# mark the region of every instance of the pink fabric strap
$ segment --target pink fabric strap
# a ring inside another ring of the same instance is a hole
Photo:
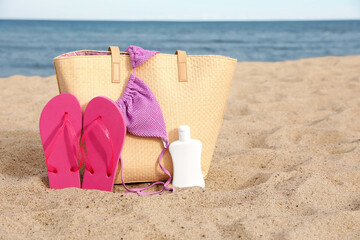
[[[113,169],[115,165],[114,154],[114,148],[113,143],[110,136],[108,128],[105,125],[102,120],[101,116],[100,115],[97,119],[92,122],[84,132],[83,136],[81,140],[81,145],[80,147],[83,158],[84,156],[85,162],[85,166],[87,170],[91,173],[95,172],[94,171],[93,166],[92,168],[91,162],[88,156],[84,153],[84,149],[83,145],[84,141],[88,135],[93,129],[97,125],[104,134],[111,148],[112,154],[110,163],[107,169],[107,175],[109,176],[116,171]]]
[[[49,159],[60,136],[63,132],[66,126],[68,126],[70,131],[71,136],[73,140],[73,143],[76,150],[76,154],[78,159],[79,159],[79,163],[77,167],[72,167],[70,170],[74,172],[79,170],[83,163],[82,159],[80,155],[80,151],[78,143],[78,138],[75,130],[72,123],[71,122],[68,118],[68,114],[66,111],[64,114],[64,118],[63,122],[61,126],[55,135],[55,136],[52,140],[49,146],[46,150],[45,156],[47,167],[49,172],[57,173],[57,169],[49,163]]]
[[[170,173],[163,167],[161,163],[161,159],[162,159],[164,154],[168,148],[169,147],[169,143],[167,141],[166,146],[165,148],[164,148],[159,156],[158,161],[159,165],[163,172],[165,172],[169,177],[167,181],[165,182],[160,182],[162,181],[155,182],[148,186],[143,188],[138,188],[130,189],[125,185],[123,177],[123,162],[121,157],[120,156],[121,170],[121,178],[123,187],[129,192],[126,193],[133,193],[141,195],[150,195],[159,194],[163,192],[165,190],[173,192],[175,191],[174,188],[169,188],[168,186],[170,183],[172,178]],[[152,192],[150,193],[145,191],[156,185],[163,185],[163,188],[160,190],[156,192]]]

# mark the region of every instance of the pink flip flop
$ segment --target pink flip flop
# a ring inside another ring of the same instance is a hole
[[[94,97],[88,104],[84,114],[83,129],[84,131],[80,148],[83,153],[83,147],[84,141],[86,146],[85,170],[83,179],[82,188],[89,189],[96,189],[106,191],[112,191],[120,155],[125,140],[126,132],[126,125],[125,120],[120,109],[115,102],[108,98],[104,97]]]
[[[81,158],[79,158],[80,164],[78,164],[79,150],[79,142],[82,126],[82,111],[79,103],[75,96],[65,93],[56,96],[49,101],[44,108],[41,114],[39,124],[40,134],[44,150],[48,173],[49,184],[50,188],[59,189],[71,187],[75,187],[80,188],[80,184],[79,169],[81,165]]]

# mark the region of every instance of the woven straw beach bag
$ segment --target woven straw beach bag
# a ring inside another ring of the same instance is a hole
[[[177,128],[181,125],[188,124],[191,128],[191,135],[193,139],[198,139],[203,143],[202,160],[202,171],[205,178],[207,175],[224,114],[229,90],[237,61],[228,57],[209,55],[188,55],[183,51],[178,51],[174,54],[157,54],[148,61],[136,68],[136,75],[148,85],[157,99],[162,110],[170,143],[178,139]],[[71,93],[77,97],[83,110],[91,99],[97,96],[106,96],[115,101],[121,97],[132,71],[130,59],[128,53],[120,52],[118,47],[110,47],[108,51],[101,51],[83,50],[64,54],[53,59],[60,93]],[[125,142],[122,153],[124,168],[124,182],[148,182],[168,179],[167,175],[163,173],[158,165],[158,157],[164,146],[160,138],[145,138],[132,135],[128,133]],[[172,173],[172,161],[168,150],[163,159],[163,166]],[[121,183],[120,168],[118,168],[115,183]]]

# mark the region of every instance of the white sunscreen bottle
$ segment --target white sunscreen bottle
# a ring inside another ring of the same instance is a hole
[[[173,179],[172,184],[176,187],[188,187],[199,186],[203,188],[205,187],[205,184],[201,169],[201,158],[202,144],[199,140],[191,139],[190,132],[190,127],[186,125],[183,125],[178,128],[179,140],[174,142],[170,144],[169,150],[172,158],[173,166]]]

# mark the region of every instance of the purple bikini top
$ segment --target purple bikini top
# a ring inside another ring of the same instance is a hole
[[[135,75],[135,68],[146,62],[153,56],[159,52],[155,51],[148,51],[136,46],[130,46],[124,51],[129,53],[133,70],[123,94],[120,99],[116,101],[117,104],[120,108],[125,118],[128,132],[134,135],[142,137],[157,137],[162,139],[164,146],[164,148],[159,156],[158,161],[160,167],[169,177],[166,182],[156,182],[145,188],[130,189],[125,186],[123,179],[123,164],[120,156],[121,168],[121,177],[124,188],[128,191],[134,193],[146,195],[158,194],[165,190],[172,191],[175,189],[167,187],[171,180],[171,174],[162,166],[161,161],[162,158],[169,146],[169,142],[167,138],[166,126],[160,106],[157,100],[152,92],[145,82],[143,81]],[[159,184],[164,186],[161,190],[156,192],[150,193],[144,191],[155,185],[159,185]]]

